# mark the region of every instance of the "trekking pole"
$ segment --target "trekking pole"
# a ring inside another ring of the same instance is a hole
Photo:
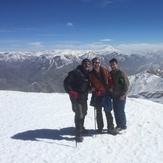
[[[94,106],[94,122],[95,132],[96,130],[96,108]],[[95,135],[96,137],[96,134]]]
[[[74,103],[75,107],[74,105],[75,113],[76,115],[76,110],[77,108],[76,103],[76,99],[74,99]],[[76,125],[75,128],[75,141],[76,147],[77,149],[77,145],[76,134]]]
[[[77,148],[77,144],[78,144],[76,140],[75,139],[76,144],[76,148]]]

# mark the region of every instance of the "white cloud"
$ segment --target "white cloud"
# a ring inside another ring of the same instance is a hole
[[[28,44],[33,46],[40,47],[42,46],[42,42],[29,42]]]
[[[115,48],[117,48],[121,50],[130,52],[145,51],[163,51],[163,43],[155,44],[141,43],[139,44],[124,44],[116,45]]]
[[[38,36],[51,37],[59,36],[59,34],[38,34]]]
[[[108,41],[104,40],[106,41],[90,42],[90,43],[75,41],[71,41],[56,43],[53,44],[53,48],[64,49],[69,49],[88,50],[100,50],[105,48],[110,45],[114,47],[112,48],[118,49],[124,52],[142,52],[140,51],[147,52],[152,52],[163,51],[163,43],[157,44],[149,44],[145,43],[137,44],[128,44],[112,45],[108,43]]]
[[[111,39],[101,39],[100,41],[105,42],[109,42],[113,40]]]
[[[104,7],[110,4],[115,2],[117,0],[96,0],[98,1],[90,0],[81,0],[81,2],[89,3],[93,3],[100,4],[100,6],[104,6]]]
[[[72,40],[62,41],[48,41],[50,42],[34,41],[28,42],[21,40],[23,41],[17,40],[0,40],[0,42],[2,45],[2,47],[0,49],[2,51],[6,51],[11,50],[9,51],[16,50],[32,50],[55,49],[69,49],[74,50],[72,49],[83,50],[100,50],[104,49],[108,46],[110,45],[114,47],[114,48],[124,52],[134,53],[135,52],[163,52],[163,43],[155,44],[142,43],[128,44],[122,44],[114,45],[110,43],[112,40],[113,39],[105,38],[95,42],[85,42],[87,41],[82,42],[77,40],[71,41]],[[44,36],[55,36],[55,34],[48,34]]]
[[[65,25],[67,26],[72,27],[74,26],[73,23],[69,22]]]
[[[83,42],[85,43],[78,41],[65,41],[63,42],[59,42],[53,43],[53,46],[51,46],[55,49],[70,49],[74,50],[72,49],[85,50],[97,50],[105,48],[105,47],[109,45],[107,43],[99,42],[95,42],[87,43]]]
[[[106,6],[113,3],[113,1],[109,0],[102,0],[102,2],[101,2],[103,6]]]

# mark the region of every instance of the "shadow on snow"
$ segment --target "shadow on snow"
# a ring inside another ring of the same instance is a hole
[[[23,132],[17,134],[11,137],[13,139],[17,139],[27,141],[25,140],[36,141],[40,141],[37,139],[46,139],[61,140],[65,140],[70,141],[74,140],[75,132],[75,128],[73,127],[69,127],[65,128],[62,128],[58,130],[54,129],[44,129],[30,130]],[[93,130],[89,130],[89,135],[84,135],[86,136],[90,136],[95,134]]]

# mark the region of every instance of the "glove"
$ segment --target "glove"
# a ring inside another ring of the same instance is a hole
[[[70,91],[69,94],[72,98],[77,99],[78,97],[78,93],[74,91]]]
[[[97,96],[100,96],[101,94],[101,92],[100,91],[96,91]]]

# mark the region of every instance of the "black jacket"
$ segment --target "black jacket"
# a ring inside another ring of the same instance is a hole
[[[89,75],[89,71],[86,71],[81,64],[80,66],[79,66],[75,69],[74,70],[69,72],[67,77],[64,79],[63,83],[65,91],[68,93],[71,91],[76,91],[79,95],[77,99],[77,101],[82,102],[80,101],[87,100],[88,96],[88,91],[90,86]]]

